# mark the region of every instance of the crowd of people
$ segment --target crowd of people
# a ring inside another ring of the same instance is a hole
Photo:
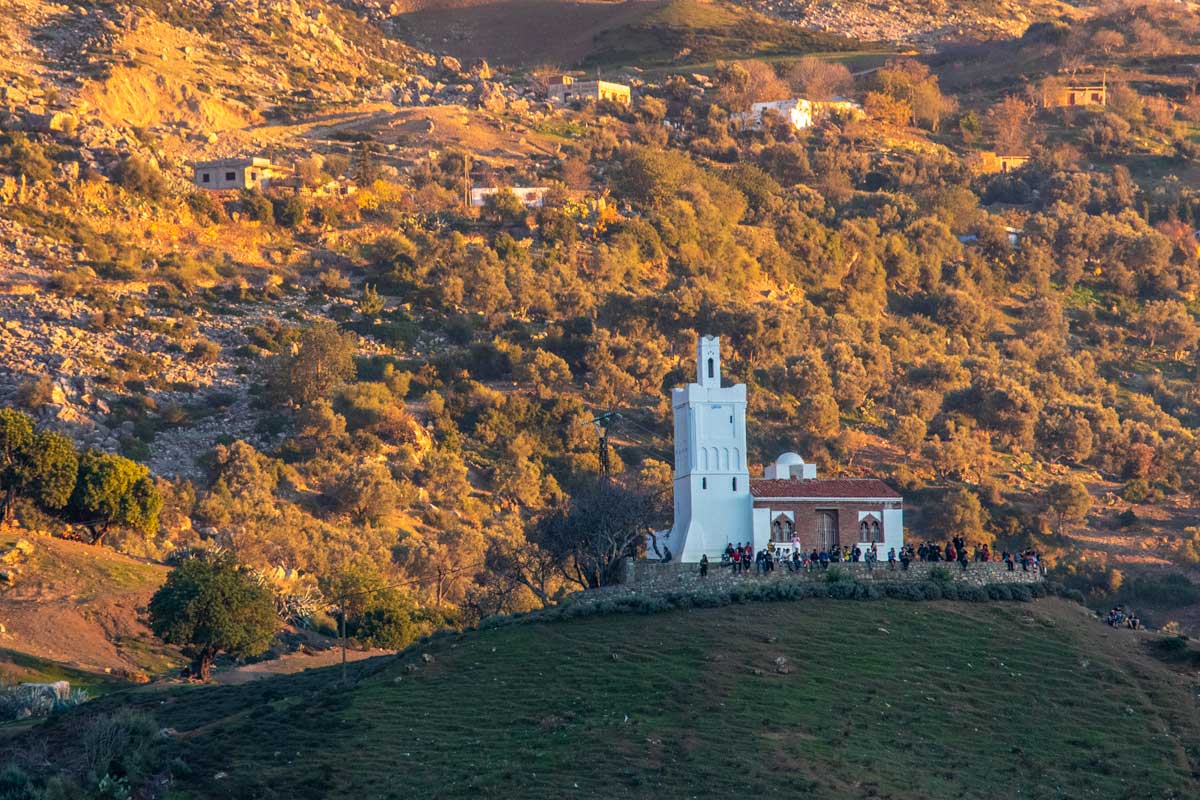
[[[734,574],[767,575],[777,570],[793,572],[827,569],[831,563],[864,563],[869,571],[873,571],[882,557],[876,543],[806,550],[800,546],[799,538],[793,538],[791,545],[770,542],[766,548],[755,550],[751,542],[728,543],[721,557],[721,566],[732,570]],[[908,570],[912,561],[957,563],[965,572],[972,561],[982,563],[999,560],[1006,564],[1009,571],[1015,571],[1018,565],[1025,571],[1042,571],[1042,565],[1038,553],[1031,548],[1021,551],[1003,551],[998,559],[987,543],[970,547],[963,537],[955,537],[944,545],[923,541],[918,547],[911,544],[899,548],[890,547],[884,557],[888,570]],[[701,576],[707,575],[709,563],[706,555],[701,562]]]

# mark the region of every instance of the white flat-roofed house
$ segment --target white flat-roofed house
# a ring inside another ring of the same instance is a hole
[[[471,207],[478,208],[483,207],[486,203],[488,198],[493,196],[505,189],[512,192],[526,207],[538,208],[542,207],[545,197],[549,191],[549,187],[481,187],[471,189]]]

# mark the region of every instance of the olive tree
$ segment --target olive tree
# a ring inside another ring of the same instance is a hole
[[[66,505],[75,486],[78,461],[74,445],[66,436],[48,431],[35,431],[32,419],[24,413],[10,409],[0,409],[0,492],[0,521],[11,521],[17,496],[27,497],[48,510],[58,510]]]
[[[151,628],[164,642],[181,646],[192,661],[191,669],[193,676],[202,681],[208,680],[216,654],[223,652],[238,658],[259,655],[270,645],[277,626],[273,596],[270,590],[228,553],[190,556],[170,572],[164,584],[151,599],[149,609]]]
[[[70,501],[70,505],[75,514],[91,531],[93,544],[100,544],[113,525],[130,527],[150,537],[157,532],[162,499],[147,467],[122,456],[89,449],[79,461],[78,475]]]

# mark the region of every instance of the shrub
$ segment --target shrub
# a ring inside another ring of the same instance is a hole
[[[201,191],[189,194],[186,199],[186,203],[197,218],[207,220],[213,223],[220,223],[225,217],[224,209],[218,201],[208,192]]]
[[[828,585],[829,597],[833,599],[855,599],[861,586],[860,582],[852,580],[839,580]]]
[[[943,598],[942,586],[938,583],[931,581],[924,581],[917,584],[921,591],[925,600],[937,600]]]
[[[82,735],[80,742],[82,747],[84,763],[87,773],[94,776],[102,776],[114,772],[136,777],[142,775],[149,762],[149,750],[158,729],[154,719],[146,713],[129,709],[122,709],[110,715],[104,713],[92,719]]]
[[[951,582],[940,583],[943,598],[949,600],[955,600],[959,599],[959,591],[960,587],[958,584]]]
[[[1028,585],[1024,584],[1014,584],[1009,586],[1013,601],[1030,602],[1033,598],[1032,593]]]
[[[42,375],[23,382],[17,390],[17,403],[20,407],[30,410],[36,410],[51,403],[53,395],[53,382],[48,376]]]
[[[914,583],[890,583],[884,585],[884,592],[887,597],[911,601],[921,601],[926,599],[926,596],[921,585]]]
[[[113,174],[113,181],[127,190],[143,195],[152,200],[158,200],[165,196],[167,188],[165,180],[157,165],[137,154],[132,154],[120,162]]]
[[[958,599],[963,601],[974,602],[986,602],[989,598],[989,594],[983,587],[979,586],[964,585],[958,587]]]
[[[986,588],[989,598],[993,600],[1011,600],[1012,596],[1011,592],[1007,584],[989,584]]]
[[[255,190],[241,192],[240,207],[242,211],[249,220],[261,222],[267,224],[274,224],[275,220],[274,213],[274,208],[270,200],[263,195],[261,191]]]

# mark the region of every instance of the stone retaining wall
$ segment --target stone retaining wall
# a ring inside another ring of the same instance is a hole
[[[731,568],[718,562],[711,564],[706,582],[730,582],[741,580],[814,582],[826,580],[828,570],[838,570],[860,581],[916,582],[928,580],[933,569],[940,569],[948,573],[953,581],[969,585],[981,586],[1000,583],[1036,583],[1044,580],[1044,576],[1034,568],[1024,572],[1018,564],[1011,572],[1003,562],[970,562],[965,572],[957,563],[937,562],[912,562],[907,571],[901,569],[898,562],[895,570],[889,570],[886,562],[877,564],[873,570],[868,570],[865,563],[844,562],[830,565],[827,570],[816,569],[791,572],[783,565],[764,576],[757,576],[753,571],[734,574]],[[626,561],[621,583],[625,588],[665,590],[696,586],[701,580],[697,563],[643,561],[630,559]]]

